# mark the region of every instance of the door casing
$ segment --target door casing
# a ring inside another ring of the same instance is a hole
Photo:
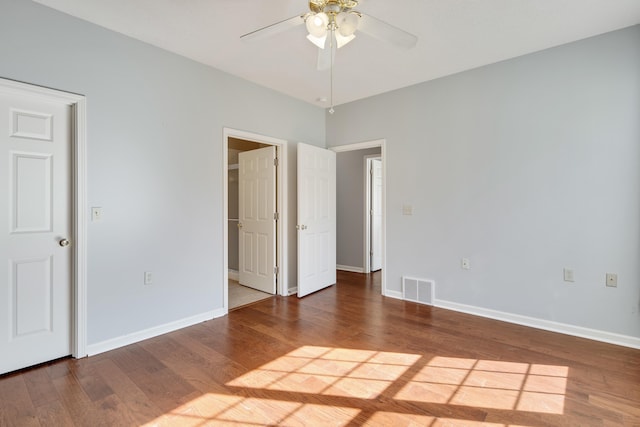
[[[223,303],[223,309],[226,314],[229,306],[228,299],[228,242],[229,238],[228,231],[228,156],[229,138],[233,138],[256,142],[277,147],[278,164],[276,173],[277,179],[277,195],[276,204],[279,217],[276,234],[276,263],[278,267],[278,271],[276,275],[277,285],[276,291],[278,295],[289,296],[288,281],[288,264],[287,260],[288,248],[287,240],[288,218],[287,188],[288,184],[287,171],[287,141],[282,139],[272,137],[250,132],[225,127],[223,130],[222,159],[223,187],[223,258],[222,263]]]
[[[86,267],[87,263],[86,232],[87,218],[86,195],[86,98],[82,95],[75,94],[7,79],[0,78],[0,91],[18,96],[32,97],[40,100],[68,105],[71,109],[71,180],[72,184],[71,197],[71,219],[73,236],[72,245],[72,264],[71,279],[72,307],[71,319],[72,357],[79,358],[87,356],[87,337],[86,333],[87,309],[86,297],[87,293]]]

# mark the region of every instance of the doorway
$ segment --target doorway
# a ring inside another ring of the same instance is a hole
[[[338,245],[337,262],[339,270],[368,274],[381,268],[381,293],[386,295],[386,232],[385,155],[385,139],[377,140],[334,147],[330,148],[337,153],[338,194],[337,199]],[[372,187],[376,187],[369,176],[369,164],[373,165],[373,159],[379,159],[378,176],[377,180],[379,201],[378,210],[373,219],[371,211]],[[381,225],[372,231],[372,224],[376,220]],[[372,253],[372,242],[377,248]],[[376,233],[372,239],[372,232]]]
[[[225,128],[223,137],[224,183],[224,245],[223,268],[223,301],[225,312],[230,310],[278,294],[287,296],[286,275],[286,197],[286,141],[251,133]],[[248,179],[241,188],[248,194],[253,192],[254,196],[260,191],[264,195],[273,191],[273,204],[268,208],[270,217],[255,222],[255,218],[242,217],[240,181]],[[275,182],[271,190],[266,190],[260,177],[254,174],[240,174],[241,169],[249,170],[260,165],[266,166],[270,162],[275,173]],[[270,257],[259,258],[250,254],[264,253],[266,247],[269,251]],[[265,226],[274,234],[268,239],[264,233]],[[275,151],[275,158],[267,159],[266,157]],[[265,283],[270,281],[276,285],[265,287]],[[261,246],[252,250],[258,240]],[[242,258],[242,254],[246,254],[248,258]],[[244,190],[251,186],[249,192]],[[249,266],[245,270],[242,266]],[[249,264],[245,263],[249,258]]]

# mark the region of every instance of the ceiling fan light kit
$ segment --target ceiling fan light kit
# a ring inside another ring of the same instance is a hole
[[[317,67],[319,71],[330,69],[330,95],[331,105],[329,111],[333,115],[333,68],[335,48],[341,48],[356,38],[356,31],[360,31],[378,39],[383,40],[400,47],[411,48],[418,42],[416,36],[373,17],[354,10],[358,5],[358,0],[309,0],[309,12],[276,23],[241,36],[245,40],[254,40],[283,31],[293,26],[304,23],[308,32],[307,39],[319,48]]]

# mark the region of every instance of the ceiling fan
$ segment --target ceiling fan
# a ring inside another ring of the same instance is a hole
[[[410,33],[374,17],[355,10],[358,5],[358,0],[309,0],[309,12],[303,13],[256,30],[241,36],[244,41],[262,39],[305,23],[308,31],[307,39],[319,48],[317,70],[324,70],[332,68],[336,48],[340,48],[354,39],[358,31],[401,48],[410,48],[415,46],[417,42],[417,37]]]

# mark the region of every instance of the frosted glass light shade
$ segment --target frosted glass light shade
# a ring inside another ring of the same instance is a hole
[[[357,29],[358,25],[359,17],[356,13],[345,12],[341,12],[337,15],[335,20],[339,34],[345,37],[348,37],[354,34]]]
[[[329,21],[327,14],[323,13],[316,13],[318,14],[313,14],[307,17],[306,22],[306,26],[309,34],[315,37],[320,38],[327,35],[327,28]]]

